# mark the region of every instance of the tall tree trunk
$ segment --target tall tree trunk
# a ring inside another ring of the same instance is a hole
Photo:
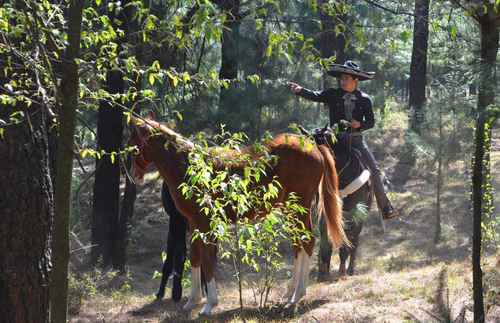
[[[55,201],[54,240],[53,247],[54,263],[51,287],[51,321],[55,323],[65,323],[67,319],[68,271],[69,253],[69,222],[71,211],[71,184],[73,164],[73,149],[79,81],[78,66],[75,61],[79,56],[81,33],[82,13],[84,4],[84,0],[75,0],[70,2],[68,13],[68,46],[63,57],[63,74],[61,82],[61,101],[57,157],[57,165]]]
[[[443,182],[442,168],[443,160],[443,142],[446,138],[443,138],[443,131],[442,108],[442,104],[439,107],[439,137],[437,157],[438,162],[436,190],[436,225],[434,237],[434,242],[437,243],[440,241],[441,235],[441,194]]]
[[[426,100],[426,96],[425,92],[426,86],[427,56],[429,25],[429,4],[430,0],[415,0],[415,12],[413,36],[413,46],[411,62],[409,88],[409,107],[412,112],[411,126],[412,130],[418,132],[424,116],[424,108]]]
[[[480,79],[477,108],[478,112],[475,134],[475,150],[473,168],[473,176],[472,180],[473,188],[473,253],[472,257],[473,265],[474,322],[485,322],[485,317],[483,295],[481,260],[481,244],[482,240],[481,227],[483,211],[484,211],[483,188],[485,178],[489,177],[489,174],[485,174],[484,163],[484,157],[490,152],[485,150],[485,147],[489,147],[489,142],[490,138],[486,115],[486,108],[495,102],[495,89],[497,80],[495,68],[499,44],[499,30],[495,21],[497,17],[493,13],[493,9],[490,5],[488,12],[479,17],[479,21],[481,37],[481,56]]]
[[[220,79],[236,80],[238,76],[239,43],[240,11],[240,0],[221,0],[216,2],[226,14],[226,19],[224,24],[224,28],[222,36],[221,63],[219,74]],[[225,124],[228,130],[233,131],[241,130],[239,117],[242,106],[239,104],[238,85],[232,81],[228,88],[221,86],[220,93],[219,110],[217,114],[217,127],[220,124]]]
[[[319,12],[319,17],[321,21],[321,26],[322,32],[320,38],[319,47],[320,53],[322,58],[328,58],[335,55],[335,62],[342,65],[346,59],[345,47],[346,45],[344,33],[339,31],[345,30],[346,26],[341,26],[342,22],[346,25],[346,16],[339,14],[336,17],[337,21],[334,21],[334,18],[328,14],[329,10],[324,7],[328,4],[327,0],[318,0]],[[326,87],[331,87],[332,78],[325,73],[323,77],[323,81]]]
[[[114,239],[114,246],[112,263],[114,268],[118,270],[122,273],[125,273],[125,268],[127,260],[126,250],[127,250],[129,234],[128,229],[129,222],[133,215],[135,202],[137,194],[136,184],[130,180],[132,156],[128,155],[125,164],[126,170],[125,183],[125,187],[121,203],[121,209],[118,215]],[[124,9],[122,13],[121,20],[125,22],[123,26],[129,42],[135,45],[134,55],[141,63],[144,59],[144,43],[135,34],[140,30],[140,26],[134,18],[137,14],[134,6],[126,6],[130,2],[126,0],[123,3]],[[133,101],[129,103],[129,107],[134,107],[134,113],[140,114],[142,105],[138,104],[141,98],[137,97]],[[137,74],[132,85],[137,89],[142,89],[142,77]]]
[[[8,120],[12,112],[22,110],[26,116],[19,124],[4,126],[5,133],[0,139],[0,286],[0,322],[49,322],[49,277],[51,257],[51,235],[53,216],[53,198],[48,159],[48,143],[46,121],[46,107],[33,104],[30,108],[0,105],[0,120]]]
[[[96,160],[96,171],[93,196],[92,230],[92,243],[96,246],[92,249],[91,260],[94,264],[101,260],[103,267],[114,266],[113,260],[115,253],[115,238],[119,214],[119,202],[120,194],[119,190],[120,178],[120,155],[115,155],[114,161],[109,154],[113,152],[118,152],[121,147],[123,128],[123,118],[122,109],[107,101],[101,101],[98,112],[97,133],[97,151],[103,151],[107,154],[102,157],[103,161]],[[114,70],[107,73],[106,87],[109,93],[122,93],[124,89],[124,84],[121,71]]]
[[[345,41],[344,34],[339,32],[338,36],[335,31],[336,23],[331,15],[329,15],[325,7],[329,1],[323,0],[318,0],[319,12],[319,17],[321,21],[321,25],[322,31],[319,44],[319,48],[322,58],[328,58],[332,56],[336,57],[335,62],[341,64],[345,63]],[[327,234],[325,221],[321,220],[319,223],[320,227],[320,245],[318,257],[318,279],[320,280],[324,279],[328,276],[330,269],[330,264],[332,253],[332,247]],[[324,88],[332,87],[331,77],[324,73],[323,80]],[[341,21],[345,21],[345,16],[338,17]]]

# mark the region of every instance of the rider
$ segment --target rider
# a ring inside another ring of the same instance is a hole
[[[312,91],[305,88],[296,83],[289,82],[290,89],[295,94],[312,101],[326,103],[329,108],[330,118],[331,125],[337,124],[342,120],[350,121],[352,130],[350,133],[352,146],[358,149],[362,154],[363,163],[367,165],[371,171],[375,194],[378,206],[384,219],[389,219],[399,215],[392,205],[385,193],[380,170],[376,161],[363,139],[362,132],[374,126],[374,115],[372,109],[372,100],[368,95],[358,90],[358,82],[374,78],[374,73],[362,71],[358,65],[352,61],[348,60],[343,65],[339,64],[333,64],[333,68],[327,73],[340,79],[340,88],[331,88],[321,91]]]

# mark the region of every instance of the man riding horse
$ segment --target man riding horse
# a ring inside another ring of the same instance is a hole
[[[372,175],[372,181],[377,202],[378,207],[381,212],[384,219],[388,219],[393,218],[399,215],[392,205],[386,194],[382,180],[382,175],[376,161],[363,138],[363,132],[374,126],[374,116],[372,108],[372,99],[366,94],[358,89],[358,82],[374,78],[374,73],[362,71],[357,64],[349,60],[342,64],[334,64],[328,74],[337,78],[340,80],[340,88],[330,88],[320,91],[313,91],[305,88],[296,83],[290,82],[289,84],[291,91],[295,94],[312,101],[325,103],[329,107],[330,121],[330,125],[339,124],[341,131],[347,131],[346,127],[342,125],[342,120],[346,120],[350,122],[351,131],[345,133],[344,135],[350,136],[349,140],[353,148],[358,149],[361,153],[362,162],[369,167]]]

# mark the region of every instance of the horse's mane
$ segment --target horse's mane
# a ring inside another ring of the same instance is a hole
[[[191,151],[194,147],[194,143],[189,140],[180,134],[176,132],[168,127],[156,121],[149,119],[144,119],[144,122],[148,127],[153,129],[153,132],[156,131],[160,133],[164,137],[168,140],[169,143],[174,145],[177,150],[184,151]]]
[[[314,148],[314,143],[304,136],[290,133],[283,133],[277,135],[272,138],[265,140],[261,143],[257,143],[246,146],[239,149],[233,149],[217,146],[209,148],[215,167],[222,169],[223,168],[242,168],[248,165],[250,161],[254,161],[264,157],[265,154],[272,153],[279,149],[289,149],[309,151]]]
[[[215,167],[221,169],[226,168],[241,168],[248,165],[249,161],[256,160],[262,157],[265,153],[269,153],[281,148],[301,149],[305,151],[310,151],[314,146],[314,142],[302,135],[287,133],[282,133],[264,141],[262,144],[254,144],[237,149],[232,149],[224,147],[218,146],[209,147],[209,154],[213,157],[212,161]],[[166,138],[169,143],[174,145],[178,150],[189,152],[196,148],[194,143],[168,127],[154,120],[146,119],[145,123]]]

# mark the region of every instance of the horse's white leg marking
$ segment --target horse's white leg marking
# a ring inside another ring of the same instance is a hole
[[[294,265],[292,273],[292,276],[288,286],[287,291],[285,294],[284,299],[286,299],[288,303],[289,302],[294,293],[297,283],[298,277],[298,273],[300,262],[300,258],[301,254],[297,252],[297,256],[294,259]]]
[[[304,293],[302,294],[306,295],[307,286],[308,286],[310,272],[310,268],[311,256],[308,255],[307,252],[304,252],[304,269],[303,273],[304,273],[303,279],[304,285],[303,283]]]
[[[294,304],[298,302],[305,294],[306,274],[308,277],[309,271],[309,257],[304,249],[300,249],[298,257],[299,263],[296,274],[297,274],[297,278],[295,284],[295,289],[292,297],[289,302],[290,304]]]
[[[184,310],[189,311],[191,310],[200,302],[201,298],[201,267],[192,267],[191,278],[191,293],[186,304],[183,306]]]
[[[206,303],[200,312],[201,315],[210,315],[212,310],[218,303],[217,291],[216,286],[215,280],[213,277],[212,279],[207,285],[207,301]]]

